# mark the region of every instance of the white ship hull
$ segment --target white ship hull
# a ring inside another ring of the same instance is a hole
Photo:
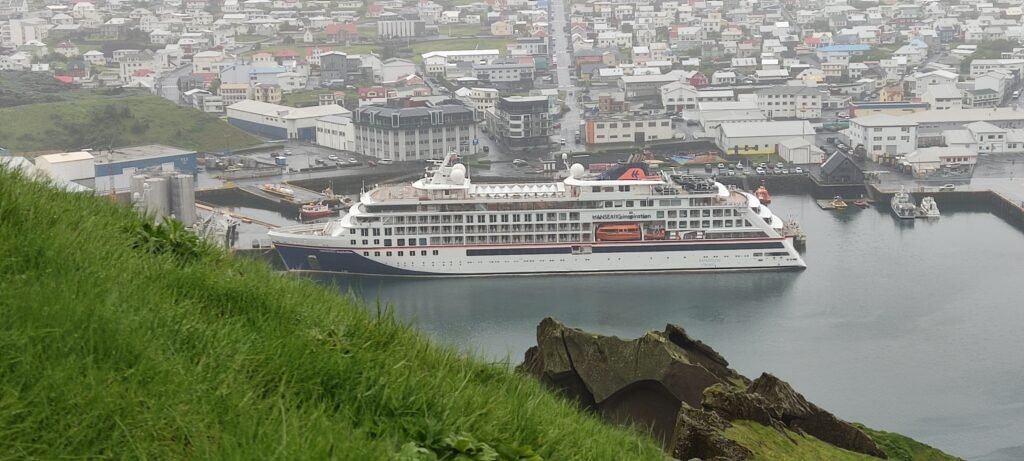
[[[289,242],[279,236],[273,236],[277,250],[289,270],[401,276],[475,276],[700,271],[795,269],[805,269],[805,263],[793,247],[791,239],[747,241],[704,241],[653,243],[612,243],[467,247],[426,247],[398,249],[333,248],[312,242]]]

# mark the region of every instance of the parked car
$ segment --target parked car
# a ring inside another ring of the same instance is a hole
[[[760,166],[758,166],[755,171],[758,175],[762,175],[766,174],[766,170]]]
[[[955,190],[955,185],[951,184],[946,184],[939,187],[939,191],[951,191]]]
[[[722,169],[726,168],[725,167],[724,163],[718,163],[717,168]]]
[[[349,158],[347,161],[349,165],[358,165],[360,162],[357,160],[353,158]]]
[[[780,171],[782,171],[782,174],[789,174],[789,170],[785,168],[784,168]]]
[[[383,158],[376,161],[381,165],[389,165],[393,163],[393,159],[387,158]]]
[[[730,176],[735,176],[736,173],[735,170],[730,168],[727,173],[729,177]]]
[[[848,113],[838,113],[837,116],[840,119],[849,119],[850,117]]]
[[[795,166],[794,172],[798,174],[802,174],[803,172],[803,171],[802,167],[798,167],[800,166],[796,167]]]
[[[560,144],[563,146],[565,146],[567,142],[565,138],[563,136],[560,140]]]
[[[775,167],[780,169],[783,168],[784,168],[784,164],[781,162],[777,162],[775,165]]]
[[[528,164],[529,163],[525,160],[521,159],[516,158],[518,159],[514,159],[512,163],[513,163],[514,166],[524,166]]]
[[[330,154],[329,156],[328,154],[328,159],[333,161],[337,161],[338,160],[338,156],[334,154]]]
[[[782,169],[778,168],[776,168],[772,170],[773,172],[773,174],[782,174]]]

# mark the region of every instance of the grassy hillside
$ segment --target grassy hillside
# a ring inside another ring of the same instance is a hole
[[[503,364],[488,364],[434,344],[378,309],[365,309],[312,282],[273,274],[264,264],[235,259],[193,243],[178,231],[145,230],[131,212],[97,198],[59,193],[0,170],[0,354],[0,459],[83,457],[173,459],[302,459],[415,460],[469,456],[461,459],[500,459],[593,460],[664,459],[659,449],[650,439],[607,426],[549,393],[532,379],[514,374]]]
[[[226,147],[237,148],[259,144],[259,140],[215,117],[190,108],[179,107],[162,98],[154,96],[131,96],[118,98],[89,97],[72,102],[59,102],[29,105],[0,109],[0,145],[13,153],[47,150],[66,150],[86,148],[104,148],[156,143],[203,151],[223,151]]]
[[[725,431],[725,435],[753,452],[752,461],[772,461],[776,460],[799,461],[816,461],[820,460],[841,461],[871,461],[877,458],[837,448],[812,437],[789,432],[785,436],[775,429],[750,421],[736,421],[733,426]],[[871,430],[862,426],[858,426],[866,432],[893,461],[956,461],[960,459],[898,434]]]

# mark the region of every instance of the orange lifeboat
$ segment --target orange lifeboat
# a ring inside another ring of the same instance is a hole
[[[602,241],[635,241],[641,239],[641,229],[639,224],[610,224],[602,225],[597,228],[596,235],[597,240]]]
[[[755,192],[754,194],[762,204],[770,204],[771,200],[770,194],[764,186],[765,185],[761,185]]]

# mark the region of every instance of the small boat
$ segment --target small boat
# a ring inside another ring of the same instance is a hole
[[[831,202],[832,208],[842,210],[847,208],[848,204],[839,196],[835,196]]]
[[[331,215],[332,212],[328,204],[321,200],[320,202],[301,205],[300,216],[303,221],[312,220],[323,218]]]
[[[919,206],[918,212],[920,216],[927,218],[936,218],[940,217],[940,213],[936,203],[933,197],[928,196],[923,198]]]
[[[291,189],[279,184],[266,183],[261,186],[260,185],[260,189],[266,192],[276,195],[291,199],[294,197],[294,191]]]
[[[900,191],[896,192],[891,199],[891,209],[898,219],[915,219],[917,208],[914,203],[909,193],[908,193],[901,187]]]
[[[761,185],[754,193],[760,202],[764,204],[771,204],[771,198],[769,193],[764,185]]]
[[[860,208],[866,208],[869,206],[867,201],[863,199],[858,199],[854,201],[853,202],[854,205]]]
[[[596,232],[596,237],[598,241],[635,241],[641,239],[641,229],[639,224],[633,223],[629,224],[607,224],[599,226]]]

